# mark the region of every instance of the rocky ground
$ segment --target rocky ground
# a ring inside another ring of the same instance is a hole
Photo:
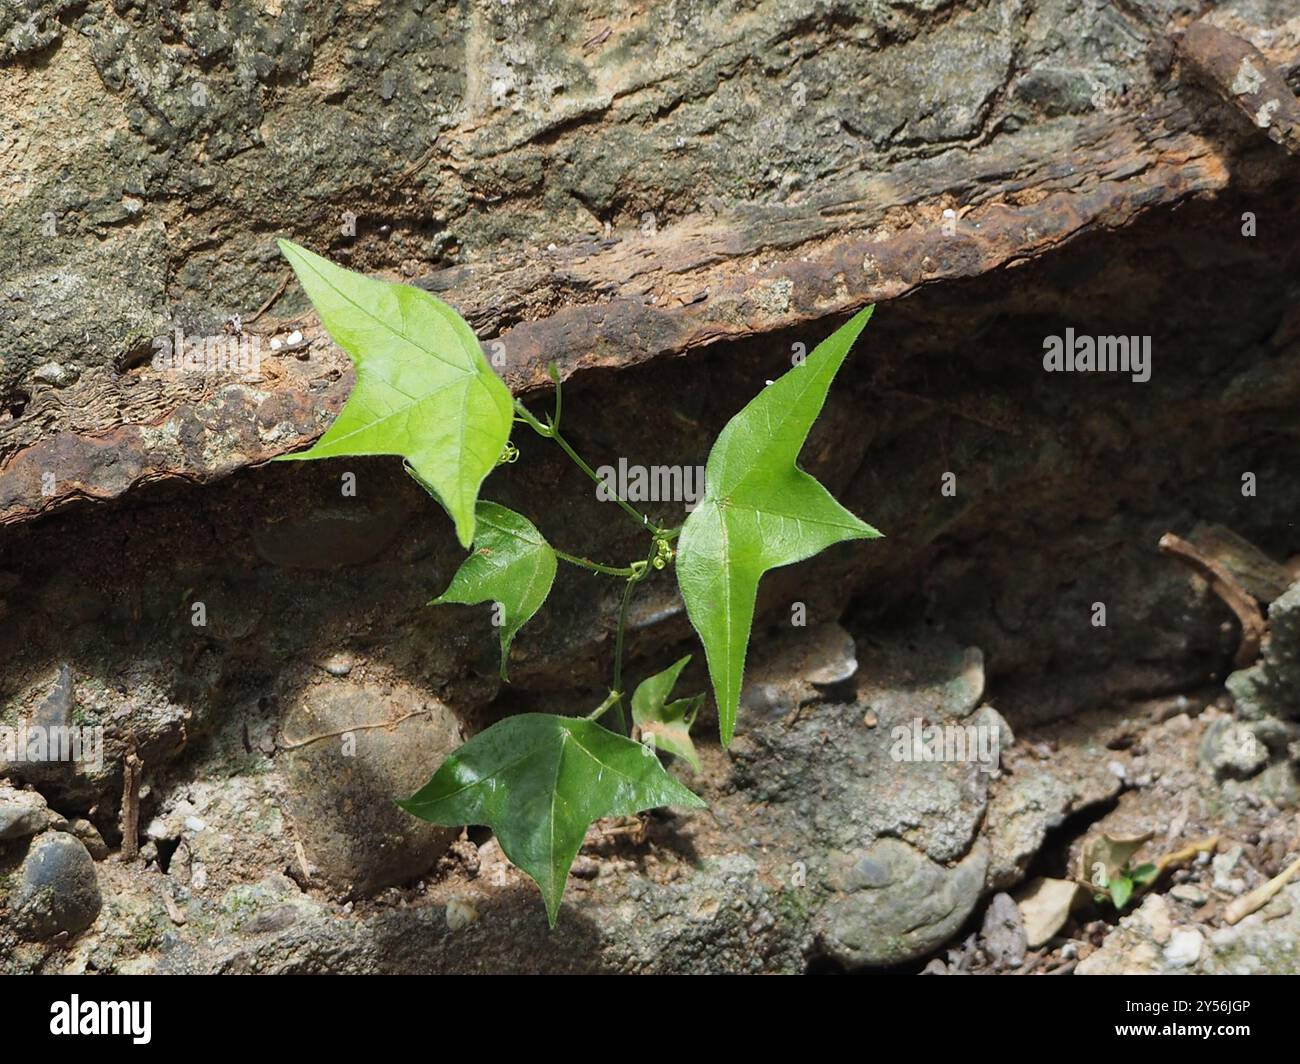
[[[759,646],[736,741],[729,754],[705,742],[702,773],[690,781],[710,803],[708,811],[670,811],[594,825],[575,865],[558,928],[548,932],[537,893],[484,831],[446,832],[409,819],[384,801],[421,783],[433,748],[454,743],[456,727],[445,709],[375,675],[368,661],[341,657],[325,662],[292,711],[256,730],[237,718],[218,730],[205,757],[146,785],[139,857],[110,848],[91,822],[50,808],[37,790],[0,787],[0,942],[7,972],[852,971],[888,968],[930,974],[1100,974],[1112,972],[1286,972],[1300,964],[1300,879],[1232,926],[1224,912],[1300,856],[1295,725],[1275,717],[1276,699],[1248,706],[1221,689],[1136,703],[1013,734],[987,690],[982,653],[936,634],[881,642],[827,623]],[[1083,845],[1103,833],[1116,838],[1149,835],[1132,863],[1188,850],[1121,913],[1082,888],[1053,916],[1042,885],[1069,881]],[[991,739],[992,761],[899,761],[896,729],[916,721],[979,726]],[[1299,585],[1273,610],[1274,631],[1287,629]],[[1257,671],[1269,673],[1287,656],[1273,643]],[[351,729],[356,757],[339,757],[340,731]]]

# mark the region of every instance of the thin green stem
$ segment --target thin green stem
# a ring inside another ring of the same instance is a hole
[[[531,414],[519,399],[515,399],[514,403],[516,411],[522,420],[542,436],[553,440],[590,480],[597,485],[604,488],[609,495],[635,522],[641,529],[646,530],[657,536],[661,536],[664,532],[646,517],[641,514],[624,499],[610,488],[604,479],[582,458],[559,432],[559,420],[560,406],[557,399],[556,416],[550,416],[548,423],[544,423]]]
[[[631,567],[616,567],[605,565],[552,548],[557,557],[566,562],[593,572],[612,576],[628,578],[634,575],[635,570]]]
[[[632,566],[633,574],[628,577],[621,601],[615,643],[612,691],[623,692],[623,665],[625,637],[631,599],[638,584],[646,579],[653,571],[652,564],[658,552],[658,540],[656,539],[648,558]],[[621,700],[619,704],[621,725],[628,735],[632,733],[629,720],[623,711]]]
[[[587,715],[585,719],[592,721],[598,721],[611,708],[617,703],[619,703],[622,697],[622,693],[618,691],[610,691],[604,701],[593,711]]]
[[[514,401],[514,408],[518,416],[517,420],[522,421],[543,437],[548,438],[552,436],[551,430],[531,413],[517,397]]]
[[[622,690],[623,659],[626,623],[632,595],[639,581],[636,577],[629,577],[625,586],[621,602],[615,645],[615,656],[613,678],[613,688],[616,692]]]
[[[559,434],[558,430],[552,430],[552,438],[569,457],[595,484],[604,487],[609,497],[619,505],[636,523],[642,529],[658,535],[659,529],[648,518],[641,514],[608,485],[605,479],[601,478],[576,452],[564,437]]]

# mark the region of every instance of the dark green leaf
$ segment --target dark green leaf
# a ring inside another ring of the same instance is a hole
[[[649,736],[655,748],[686,760],[696,772],[700,771],[700,762],[689,733],[704,697],[700,695],[671,702],[667,701],[683,668],[690,662],[691,656],[687,655],[665,670],[643,681],[637,688],[632,697],[633,720],[640,730],[643,741]]]
[[[468,547],[474,537],[474,509],[480,485],[495,466],[509,437],[513,419],[513,400],[507,388],[491,369],[472,330],[454,310],[420,288],[372,279],[342,268],[288,241],[278,242],[334,341],[353,359],[357,380],[345,405],[324,435],[307,451],[283,457],[294,460],[356,455],[402,455],[451,516],[461,545]]]
[[[421,818],[444,826],[483,825],[492,828],[506,856],[539,884],[550,924],[554,926],[569,869],[592,822],[605,816],[629,816],[643,810],[666,805],[702,807],[705,803],[667,773],[649,748],[613,733],[589,720],[542,714],[524,714],[505,719],[470,740],[446,759],[426,786],[399,806]]]
[[[456,573],[446,591],[430,603],[436,605],[451,603],[474,604],[490,601],[500,604],[503,615],[500,619],[501,677],[506,678],[509,646],[519,629],[534,616],[549,594],[557,569],[556,555],[533,524],[521,515],[495,503],[480,501],[476,507],[477,529],[472,552]]]
[[[767,570],[801,561],[843,540],[879,537],[879,533],[841,506],[817,480],[797,467],[796,461],[811,427],[822,409],[830,384],[851,347],[869,319],[872,308],[866,308],[818,346],[808,358],[765,389],[726,425],[707,458],[705,497],[686,520],[679,540],[677,566],[679,583],[690,619],[703,642],[719,711],[722,742],[728,745],[733,735],[759,581]]]
[[[1153,882],[1157,877],[1159,873],[1159,869],[1155,864],[1149,863],[1145,863],[1132,870],[1131,874],[1131,878],[1136,885],[1141,886],[1146,886]]]

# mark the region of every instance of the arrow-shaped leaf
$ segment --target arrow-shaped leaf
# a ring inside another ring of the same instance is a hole
[[[685,759],[696,772],[700,771],[700,762],[689,732],[705,696],[700,695],[671,702],[667,701],[683,668],[690,662],[692,656],[686,655],[667,669],[643,681],[637,688],[632,697],[633,720],[643,736],[652,736],[654,748]]]
[[[353,359],[357,380],[344,407],[324,435],[309,450],[283,457],[296,460],[355,455],[402,455],[450,514],[462,546],[468,547],[474,538],[474,509],[480,485],[501,456],[511,430],[513,414],[511,393],[490,367],[470,326],[451,308],[420,288],[372,279],[348,270],[283,239],[278,243],[334,341]]]
[[[876,538],[881,534],[842,507],[815,478],[797,468],[796,460],[839,367],[873,311],[868,306],[823,342],[801,363],[766,388],[725,426],[707,458],[705,497],[684,523],[678,546],[678,579],[689,617],[703,642],[719,712],[723,745],[732,740],[759,580],[767,570],[801,561],[844,539]]]
[[[416,816],[444,826],[485,825],[493,830],[507,858],[536,881],[543,895],[550,925],[554,926],[569,869],[592,822],[605,816],[628,816],[645,809],[668,805],[703,807],[702,800],[667,774],[650,748],[617,735],[586,719],[525,713],[505,719],[476,736],[447,758],[427,785],[400,806]]]
[[[446,591],[430,603],[436,605],[449,603],[474,604],[490,601],[499,603],[503,614],[500,618],[501,678],[506,679],[508,648],[519,629],[534,616],[549,594],[557,569],[557,556],[533,524],[517,513],[495,503],[480,500],[476,507],[476,531],[471,554],[457,571]]]

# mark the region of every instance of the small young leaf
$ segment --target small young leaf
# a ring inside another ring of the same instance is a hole
[[[655,748],[686,760],[696,772],[700,771],[700,762],[689,733],[704,696],[700,695],[690,698],[667,702],[680,673],[692,657],[687,655],[665,670],[639,684],[632,698],[633,719],[643,735],[653,736]]]
[[[554,926],[569,870],[591,822],[606,816],[628,816],[645,809],[666,805],[702,807],[703,801],[667,774],[650,749],[583,719],[541,714],[523,714],[505,719],[476,736],[446,759],[426,786],[399,806],[416,816],[444,826],[485,825],[493,830],[506,856],[539,884],[550,924]]]
[[[420,288],[372,279],[342,268],[283,239],[278,243],[334,341],[350,356],[356,367],[356,383],[345,405],[324,435],[307,451],[284,456],[287,461],[354,455],[402,455],[451,516],[462,546],[468,547],[474,538],[474,509],[480,484],[496,465],[510,434],[514,405],[509,390],[488,364],[473,331],[454,310]]]
[[[1088,880],[1096,885],[1101,885],[1125,874],[1131,859],[1142,846],[1152,838],[1152,833],[1148,832],[1138,835],[1118,836],[1100,832],[1086,838],[1080,850],[1079,863],[1079,878]]]
[[[1149,863],[1145,863],[1132,870],[1131,874],[1131,878],[1134,883],[1139,886],[1146,886],[1153,882],[1157,877],[1159,873],[1159,869],[1155,864]]]
[[[1108,881],[1107,888],[1116,911],[1122,910],[1127,904],[1131,897],[1133,890],[1133,882],[1127,876],[1120,876]]]
[[[801,561],[840,541],[877,537],[881,534],[842,507],[816,479],[799,469],[795,463],[838,369],[872,313],[868,306],[823,342],[804,361],[766,388],[725,426],[707,458],[704,498],[686,520],[678,544],[677,573],[688,615],[704,645],[719,712],[722,742],[727,746],[733,736],[759,580],[768,570]]]
[[[548,596],[557,570],[557,556],[533,524],[521,515],[495,503],[480,501],[475,508],[477,528],[472,552],[456,573],[446,591],[431,601],[431,605],[454,603],[471,605],[489,601],[499,603],[504,615],[500,622],[501,678],[506,679],[509,647],[518,630],[532,618]]]

